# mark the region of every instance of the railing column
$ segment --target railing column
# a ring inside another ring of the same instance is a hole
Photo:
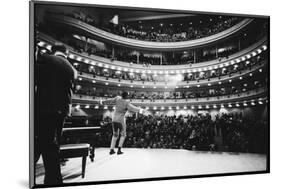
[[[116,57],[115,56],[115,49],[116,48],[112,47],[112,58]]]
[[[218,48],[216,44],[216,60],[218,57]]]
[[[194,57],[193,63],[196,63],[196,51],[194,49],[193,53],[193,57]]]
[[[86,37],[84,49],[84,51],[87,51],[88,45],[87,40],[88,42],[88,38]]]
[[[139,53],[137,53],[137,62],[139,65]]]

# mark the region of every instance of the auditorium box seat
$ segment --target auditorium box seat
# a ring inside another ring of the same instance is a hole
[[[82,157],[82,178],[84,178],[85,174],[86,164],[87,156],[89,155],[89,151],[90,145],[86,143],[82,143],[80,144],[69,144],[61,145],[60,148],[60,157],[63,158],[69,158]]]

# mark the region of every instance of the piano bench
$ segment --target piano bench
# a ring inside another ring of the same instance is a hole
[[[80,144],[69,144],[61,145],[60,148],[60,157],[63,158],[69,158],[82,157],[82,178],[84,178],[85,174],[86,164],[87,156],[89,155],[89,151],[90,145],[86,143],[82,143]]]

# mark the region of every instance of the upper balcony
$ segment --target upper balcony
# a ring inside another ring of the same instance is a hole
[[[205,70],[215,69],[239,63],[240,62],[251,58],[259,54],[267,49],[267,38],[265,37],[248,47],[236,53],[231,55],[227,58],[220,59],[216,59],[211,61],[202,62],[194,64],[176,65],[152,65],[148,68],[140,64],[132,64],[128,62],[124,62],[110,59],[95,55],[89,55],[85,52],[79,53],[74,50],[70,45],[65,44],[70,51],[69,58],[73,59],[74,61],[83,62],[90,65],[96,65],[100,67],[106,68],[110,68],[122,71],[130,71],[138,73],[151,73],[164,74],[168,70],[169,73],[175,73],[179,72],[181,73],[194,72],[207,71]],[[61,42],[53,38],[48,35],[42,33],[38,33],[38,39],[45,42],[41,45],[50,49],[50,46],[56,43]]]
[[[138,40],[125,37],[114,34],[98,28],[86,23],[85,22],[65,15],[47,14],[45,18],[47,22],[51,23],[55,23],[57,25],[65,26],[74,28],[76,30],[80,30],[87,34],[88,36],[92,36],[100,40],[106,41],[116,45],[132,48],[139,49],[154,51],[168,51],[183,50],[202,47],[219,41],[220,40],[225,39],[237,33],[251,23],[254,19],[248,18],[244,19],[240,22],[229,28],[213,35],[197,39],[190,40],[186,41],[172,42],[159,42]]]

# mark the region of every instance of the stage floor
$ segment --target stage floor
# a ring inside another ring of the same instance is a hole
[[[235,172],[266,171],[266,156],[260,154],[240,153],[218,152],[206,152],[196,151],[165,149],[147,149],[127,148],[123,149],[124,154],[120,155],[109,155],[109,148],[96,148],[96,154],[95,161],[92,163],[88,157],[87,160],[85,178],[82,180],[81,171],[82,158],[75,158],[69,159],[63,167],[62,165],[62,174],[65,183],[98,181],[130,179],[179,176],[183,176],[207,174],[232,173]],[[43,184],[44,174],[44,169],[41,157],[36,166],[36,184]]]

